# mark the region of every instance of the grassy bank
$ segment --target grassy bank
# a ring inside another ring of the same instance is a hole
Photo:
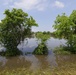
[[[74,64],[63,65],[56,68],[50,69],[43,69],[45,70],[41,69],[37,70],[38,71],[33,71],[28,69],[28,70],[24,68],[19,68],[15,70],[10,70],[6,69],[0,72],[0,75],[76,75],[76,64],[72,63]]]
[[[57,70],[50,72],[49,70],[41,71],[31,72],[33,71],[28,71],[25,69],[21,69],[19,70],[7,71],[2,71],[0,74],[1,75],[76,75],[76,71],[74,70],[67,70],[69,71],[63,70]]]
[[[57,47],[54,49],[54,53],[57,54],[73,54],[69,51],[71,50],[67,50],[69,49],[65,46],[59,46],[61,47]]]

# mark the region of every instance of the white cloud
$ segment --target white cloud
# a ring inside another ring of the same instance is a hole
[[[20,2],[14,2],[13,6],[11,7],[21,8],[26,10],[30,10],[35,9],[40,11],[44,10],[47,6],[48,5],[46,1],[48,0],[20,0]]]
[[[64,8],[64,3],[63,3],[59,1],[55,1],[53,5],[53,7],[62,8]]]

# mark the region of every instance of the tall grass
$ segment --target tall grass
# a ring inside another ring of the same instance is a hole
[[[76,64],[68,64],[70,65],[60,66],[56,68],[50,69],[43,69],[45,70],[41,69],[34,71],[28,69],[28,70],[24,68],[19,68],[15,70],[10,70],[6,69],[0,72],[0,75],[76,75]]]

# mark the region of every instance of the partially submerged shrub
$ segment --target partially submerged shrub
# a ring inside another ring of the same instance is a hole
[[[57,47],[54,49],[54,53],[59,54],[71,54],[71,52],[67,50],[69,49],[65,46],[59,46],[61,47]]]
[[[47,40],[50,39],[50,35],[49,34],[45,34],[41,32],[37,32],[39,33],[36,33],[36,37],[39,41],[40,40],[42,41],[39,43],[37,48],[35,48],[35,51],[34,49],[33,54],[41,55],[45,55],[48,54],[48,49],[46,43]]]
[[[35,47],[35,51],[34,49],[33,54],[42,55],[47,55],[48,54],[48,50],[47,46],[43,43],[41,43],[41,45],[40,43],[36,49]]]
[[[0,54],[2,56],[15,56],[23,54],[22,53],[20,50],[16,49],[10,49],[12,50],[9,49],[5,51],[1,51]]]

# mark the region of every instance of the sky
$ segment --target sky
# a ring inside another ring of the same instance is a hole
[[[39,31],[49,31],[53,32],[54,30],[52,26],[54,25],[54,22],[58,14],[62,15],[60,14],[65,13],[67,13],[65,14],[69,16],[72,12],[74,10],[76,10],[76,0],[0,0],[0,21],[4,18],[4,14],[3,14],[5,10],[6,9],[10,9],[11,11],[12,8],[16,8],[21,9],[25,12],[29,14],[28,15],[33,17],[36,21],[36,23],[40,26],[36,27],[32,27],[32,31],[36,31],[34,32]]]

